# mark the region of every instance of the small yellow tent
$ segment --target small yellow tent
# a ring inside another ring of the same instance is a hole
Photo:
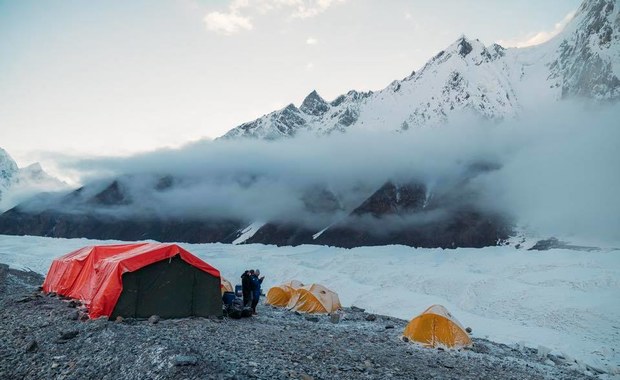
[[[446,308],[440,305],[432,305],[421,314],[411,320],[404,330],[404,336],[415,342],[419,343],[427,347],[435,347],[460,348],[472,345],[472,341],[459,322],[450,314]]]
[[[269,289],[266,296],[266,304],[274,306],[282,307],[286,307],[292,295],[297,288],[304,286],[304,284],[299,281],[295,280],[291,280],[291,281],[275,286]]]
[[[317,284],[310,285],[301,287],[295,290],[287,306],[291,310],[309,313],[331,313],[341,308],[341,305],[337,294],[336,293],[321,285]]]
[[[226,279],[222,276],[221,277],[221,293],[224,294],[224,292],[234,292],[234,289],[231,283]]]

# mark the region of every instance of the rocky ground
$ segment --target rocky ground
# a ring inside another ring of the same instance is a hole
[[[384,316],[368,314],[357,308],[345,308],[338,324],[328,316],[307,316],[261,305],[258,316],[239,320],[192,318],[187,319],[138,321],[133,320],[111,321],[104,319],[81,321],[74,302],[41,294],[36,288],[44,279],[36,273],[15,271],[0,263],[0,379],[336,379],[584,379],[594,375],[580,370],[576,365],[561,358],[531,349],[511,347],[476,338],[474,348],[461,351],[447,351],[422,348],[400,338],[407,321]]]

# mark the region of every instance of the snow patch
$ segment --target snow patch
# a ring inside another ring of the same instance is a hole
[[[233,245],[242,244],[256,234],[257,231],[265,225],[265,223],[263,222],[254,222],[241,231],[241,235],[236,239],[232,242]]]

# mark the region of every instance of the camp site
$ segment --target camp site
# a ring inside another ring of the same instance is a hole
[[[0,380],[620,380],[620,0],[0,0]]]
[[[0,239],[0,252],[28,252],[28,255],[2,254],[10,269],[0,271],[4,289],[16,288],[16,293],[6,297],[2,292],[1,305],[10,307],[11,315],[3,314],[4,325],[21,324],[24,332],[16,336],[4,330],[24,359],[45,361],[48,374],[89,373],[90,368],[120,368],[129,378],[140,377],[134,368],[155,378],[179,377],[208,378],[214,373],[226,379],[268,376],[274,378],[377,378],[391,373],[393,378],[408,378],[412,372],[435,378],[456,374],[462,378],[517,375],[521,378],[583,378],[607,376],[614,363],[615,336],[604,334],[588,339],[595,326],[605,326],[606,321],[595,314],[584,314],[594,300],[604,296],[609,289],[592,287],[584,294],[564,268],[589,262],[588,254],[559,250],[550,255],[538,252],[514,256],[513,251],[489,249],[484,254],[492,259],[485,264],[478,262],[479,254],[473,250],[446,257],[444,251],[422,250],[412,253],[405,247],[378,247],[345,251],[324,247],[279,248],[259,245],[232,246],[203,244],[134,243],[77,239],[22,238],[5,236]],[[225,300],[241,283],[240,274],[253,264],[266,274],[257,315],[229,316],[231,299]],[[582,273],[582,281],[607,278],[618,261],[615,253],[599,253],[608,264],[599,269],[592,267]],[[559,325],[543,325],[550,314],[587,321],[567,335]],[[107,365],[94,364],[90,355],[83,353],[84,344],[109,359]],[[520,286],[502,289],[494,285],[507,275]],[[18,268],[30,268],[30,277],[16,277]],[[141,358],[138,362],[121,360],[129,353]],[[582,313],[565,313],[566,302]],[[616,304],[601,309],[612,315]],[[547,280],[565,286],[548,288]],[[28,378],[26,365],[16,366]],[[32,320],[41,328],[28,330]],[[564,265],[557,265],[557,257],[563,258]],[[442,280],[451,272],[452,281]],[[472,298],[474,291],[484,297]],[[502,264],[511,256],[511,264]],[[347,261],[337,254],[347,254]],[[570,298],[557,298],[566,293]]]

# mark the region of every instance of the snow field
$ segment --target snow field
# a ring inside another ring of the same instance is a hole
[[[565,250],[552,250],[544,252],[517,250],[513,247],[491,247],[480,249],[418,249],[402,246],[367,247],[347,249],[318,246],[280,247],[260,245],[180,244],[185,248],[216,267],[233,283],[237,283],[244,269],[257,268],[266,276],[264,289],[290,279],[297,279],[305,283],[320,283],[338,292],[342,305],[364,307],[370,312],[410,319],[434,303],[443,304],[464,326],[473,328],[473,336],[504,343],[550,350],[554,354],[576,359],[582,365],[587,364],[620,376],[620,251],[585,252]],[[53,258],[87,245],[116,243],[112,241],[5,236],[0,235],[0,262],[19,268],[29,268],[45,275]]]

